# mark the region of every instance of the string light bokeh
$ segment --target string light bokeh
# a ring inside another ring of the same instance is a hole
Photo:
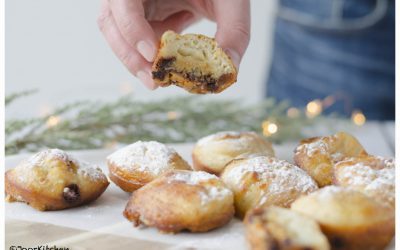
[[[267,137],[272,135],[278,132],[278,128],[279,129],[277,124],[271,121],[267,120],[265,120],[262,124],[263,135]]]
[[[309,119],[313,119],[321,115],[324,110],[334,104],[336,100],[333,96],[329,96],[321,100],[317,99],[308,102],[304,110],[294,107],[289,107],[286,111],[286,116],[291,119],[295,119],[303,115]],[[278,133],[279,129],[279,125],[274,118],[268,118],[262,122],[262,132],[264,136],[269,137],[274,135]],[[355,110],[352,112],[351,119],[352,123],[358,126],[363,126],[366,122],[367,119],[361,110]],[[61,122],[61,117],[57,116],[50,116],[46,122],[46,127],[49,128],[56,126]],[[176,120],[180,118],[179,112],[173,110],[166,113],[166,118],[171,121]],[[121,91],[128,93],[134,91],[130,84],[124,83],[126,84],[121,84]],[[41,109],[42,113],[52,109],[49,105],[44,105]],[[116,146],[113,142],[111,145],[106,145],[107,148]]]
[[[358,126],[360,126],[364,125],[366,121],[366,117],[365,116],[361,111],[357,110],[355,111],[353,111],[352,116],[351,118],[354,124]]]
[[[46,124],[46,126],[49,128],[53,127],[59,124],[61,120],[62,119],[58,116],[51,116],[47,119]]]
[[[306,105],[306,116],[310,118],[313,118],[319,115],[323,111],[322,102],[319,100],[314,100],[310,102]]]
[[[167,113],[167,119],[173,121],[171,120],[175,120],[179,118],[179,113],[175,111],[170,111],[168,112]]]
[[[313,119],[317,117],[323,113],[323,111],[330,107],[337,101],[334,95],[330,95],[332,96],[328,96],[321,100],[317,99],[308,102],[304,110],[294,107],[289,107],[286,111],[286,116],[291,119],[295,119],[303,115],[309,119]],[[273,135],[278,133],[279,129],[278,123],[276,122],[274,118],[266,118],[262,123],[261,128],[262,126],[262,131],[264,136],[269,137],[273,136]],[[358,126],[363,126],[366,122],[367,119],[361,110],[353,110],[351,117],[351,122]]]

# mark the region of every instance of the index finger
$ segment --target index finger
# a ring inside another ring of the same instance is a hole
[[[109,0],[109,3],[113,17],[125,41],[132,47],[137,49],[138,51],[147,61],[152,62],[156,54],[158,45],[157,41],[156,36],[152,28],[146,19],[142,0]]]

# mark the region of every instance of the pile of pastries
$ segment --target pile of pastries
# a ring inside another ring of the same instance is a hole
[[[276,158],[272,145],[261,136],[252,132],[230,132],[218,132],[203,138],[196,143],[192,152],[193,168],[174,149],[155,141],[139,141],[118,150],[106,158],[109,171],[109,179],[124,191],[132,193],[123,212],[124,216],[136,226],[143,225],[157,228],[163,232],[176,233],[183,230],[194,232],[204,232],[224,226],[235,216],[244,221],[250,249],[384,249],[393,238],[395,230],[395,167],[394,160],[368,154],[360,143],[351,135],[341,132],[329,136],[309,138],[301,141],[294,151],[294,163]],[[5,173],[5,188],[8,201],[22,201],[39,210],[57,210],[78,206],[97,199],[107,188],[109,181],[100,168],[78,160],[58,149],[50,149],[36,154]]]

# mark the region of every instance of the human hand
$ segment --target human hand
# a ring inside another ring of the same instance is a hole
[[[205,17],[217,23],[217,31],[215,37],[217,42],[231,58],[237,69],[238,69],[242,57],[248,45],[250,37],[250,4],[248,0],[131,0],[103,0],[99,17],[98,22],[99,27],[113,51],[131,73],[140,79],[148,88],[153,89],[158,88],[152,79],[151,70],[152,63],[156,55],[158,47],[158,42],[162,34],[167,30],[172,30],[178,33],[201,18]]]

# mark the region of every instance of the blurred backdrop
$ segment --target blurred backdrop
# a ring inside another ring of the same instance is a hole
[[[6,2],[6,85],[6,95],[11,93],[34,88],[38,88],[39,92],[31,96],[21,99],[7,107],[6,114],[7,118],[20,118],[46,114],[58,106],[78,100],[113,100],[124,94],[133,93],[136,98],[151,100],[189,94],[177,87],[161,88],[154,91],[148,90],[133,77],[116,58],[104,40],[97,26],[96,21],[99,10],[99,1],[95,0],[80,1],[76,0],[65,1],[43,0],[15,0]],[[252,35],[249,47],[240,67],[238,82],[219,95],[207,95],[209,99],[224,98],[237,98],[249,103],[256,102],[262,99],[265,93],[265,83],[270,63],[274,20],[277,4],[275,0],[266,1],[252,1]],[[193,32],[213,36],[216,28],[214,23],[204,20],[184,32]]]

